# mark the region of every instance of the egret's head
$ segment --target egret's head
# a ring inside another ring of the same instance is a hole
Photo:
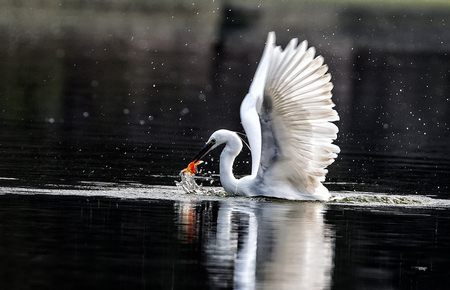
[[[209,143],[213,143],[213,145],[210,150],[214,149],[222,144],[227,143],[230,139],[230,135],[236,134],[235,133],[228,130],[222,129],[219,130],[215,131],[210,137],[207,142],[207,144]]]
[[[200,151],[192,160],[188,165],[183,171],[191,174],[195,174],[197,171],[197,165],[201,164],[204,161],[200,160],[208,153],[220,145],[225,143],[230,140],[229,135],[232,134],[236,134],[231,132],[230,131],[221,129],[214,132],[210,137],[203,148]]]

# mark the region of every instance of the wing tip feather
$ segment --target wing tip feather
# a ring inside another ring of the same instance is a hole
[[[292,169],[290,176],[296,175],[305,182],[304,187],[319,187],[328,172],[326,168],[334,162],[340,152],[340,147],[332,142],[337,139],[338,127],[331,122],[339,121],[339,113],[333,109],[332,90],[334,86],[331,80],[331,74],[323,56],[317,54],[315,47],[308,47],[308,43],[305,39],[299,43],[297,38],[291,39],[284,49],[275,44],[275,34],[272,30],[268,34],[266,46],[272,45],[272,49],[265,87],[265,93],[270,95],[273,103],[272,110],[277,114],[273,117],[275,137],[281,145],[282,156],[286,157]],[[297,137],[292,135],[301,131],[300,142]]]

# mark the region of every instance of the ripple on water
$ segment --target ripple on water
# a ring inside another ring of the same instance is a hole
[[[63,187],[56,185],[49,185],[45,188],[9,187],[0,187],[0,195],[8,194],[37,195],[42,194],[49,195],[72,196],[98,196],[111,198],[130,199],[149,199],[183,201],[199,201],[206,200],[229,201],[246,201],[251,200],[255,201],[276,202],[281,200],[275,198],[257,197],[250,198],[239,196],[232,196],[226,193],[222,187],[211,187],[198,185],[192,176],[187,177],[185,176],[174,186],[164,186],[146,185],[138,183],[113,183],[91,182],[80,182],[79,185],[71,188]],[[397,195],[367,192],[351,192],[341,191],[339,192],[332,192],[332,198],[326,203],[332,205],[356,206],[369,207],[399,207],[446,208],[450,207],[450,200],[438,199],[425,196],[413,195]],[[283,201],[284,202],[302,202],[300,201]]]
[[[378,206],[413,207],[450,207],[450,200],[436,199],[430,197],[417,195],[399,195],[365,192],[332,192],[332,196],[328,203],[330,204],[343,205],[367,206],[371,206],[373,207]]]

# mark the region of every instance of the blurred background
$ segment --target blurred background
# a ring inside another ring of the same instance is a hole
[[[192,1],[46,0],[0,0],[0,181],[2,185],[38,186],[71,185],[86,181],[138,182],[148,184],[173,184],[179,172],[214,130],[224,128],[240,131],[239,106],[248,89],[269,31],[276,31],[278,44],[285,45],[292,38],[306,39],[325,58],[333,77],[335,106],[340,115],[338,145],[343,149],[337,161],[329,168],[328,187],[332,190],[349,190],[402,193],[449,197],[450,87],[450,1],[360,1],[356,0],[338,1]],[[217,186],[218,159],[217,151],[203,168],[205,173],[213,177]],[[248,150],[240,155],[236,170],[237,175],[250,173]]]

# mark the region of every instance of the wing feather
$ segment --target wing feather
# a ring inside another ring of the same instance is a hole
[[[265,56],[268,66],[266,73],[262,105],[258,112],[261,120],[262,140],[261,156],[258,176],[263,179],[268,178],[288,181],[305,193],[315,194],[326,189],[321,184],[325,179],[327,172],[326,167],[332,164],[340,151],[339,147],[331,142],[337,138],[338,129],[336,125],[330,122],[339,120],[338,113],[333,109],[331,76],[322,56],[315,56],[316,51],[313,47],[307,48],[307,42],[303,41],[299,45],[297,39],[291,40],[284,50],[274,44],[274,34],[272,43],[272,47]]]

